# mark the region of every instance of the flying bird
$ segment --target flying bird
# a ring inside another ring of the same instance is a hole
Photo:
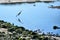
[[[16,17],[20,15],[22,11],[20,11],[16,16]]]

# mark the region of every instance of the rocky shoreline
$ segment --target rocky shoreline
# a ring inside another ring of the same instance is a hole
[[[11,4],[15,3],[13,4],[18,3],[30,3],[41,2],[53,2],[53,0],[24,0],[26,1],[22,0],[0,0],[0,4]]]

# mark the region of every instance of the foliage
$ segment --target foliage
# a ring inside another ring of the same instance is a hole
[[[49,38],[48,37],[44,37],[45,34],[44,33],[41,35],[37,33],[30,30],[26,29],[22,26],[18,26],[7,22],[5,22],[2,20],[0,20],[0,28],[4,28],[7,29],[7,34],[3,33],[5,32],[0,32],[1,36],[0,34],[0,37],[4,37],[2,38],[4,39],[0,38],[0,40],[28,40],[32,39],[33,40],[33,39],[36,40],[48,40]],[[47,34],[50,35],[50,33]],[[58,34],[57,33],[57,35],[58,35]]]

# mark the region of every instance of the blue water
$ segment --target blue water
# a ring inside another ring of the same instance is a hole
[[[60,26],[60,9],[53,9],[48,7],[51,5],[56,5],[54,6],[59,5],[60,5],[60,2],[48,3],[44,3],[42,2],[38,3],[40,2],[31,4],[26,3],[13,5],[0,5],[0,20],[3,20],[7,22],[14,23],[14,24],[19,26],[23,26],[27,29],[31,30],[42,29],[40,30],[46,33],[48,32],[59,33],[60,35],[60,30],[53,30],[53,26],[56,26],[54,25],[59,26]],[[16,16],[22,9],[22,12],[20,16],[16,17]],[[19,23],[17,19],[20,18],[20,20],[21,20],[23,24],[21,24],[20,21]],[[32,6],[35,4],[37,6]]]

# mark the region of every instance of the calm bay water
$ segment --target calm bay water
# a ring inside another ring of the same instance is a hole
[[[48,3],[47,3],[39,2],[41,3],[37,2],[39,3],[34,3],[30,4],[26,3],[22,4],[10,5],[0,5],[0,20],[3,20],[8,22],[13,23],[16,25],[23,26],[27,29],[32,30],[41,29],[41,31],[46,32],[60,33],[59,31],[60,31],[60,30],[54,30],[53,31],[53,26],[56,26],[54,25],[59,26],[60,26],[60,9],[54,9],[48,7],[52,5],[53,5],[57,6],[55,5],[60,5],[60,2]],[[17,17],[15,16],[21,11],[22,11],[21,15]],[[19,18],[22,22],[24,24],[21,24],[20,21],[19,23],[17,19]],[[35,4],[37,6],[32,6]]]

